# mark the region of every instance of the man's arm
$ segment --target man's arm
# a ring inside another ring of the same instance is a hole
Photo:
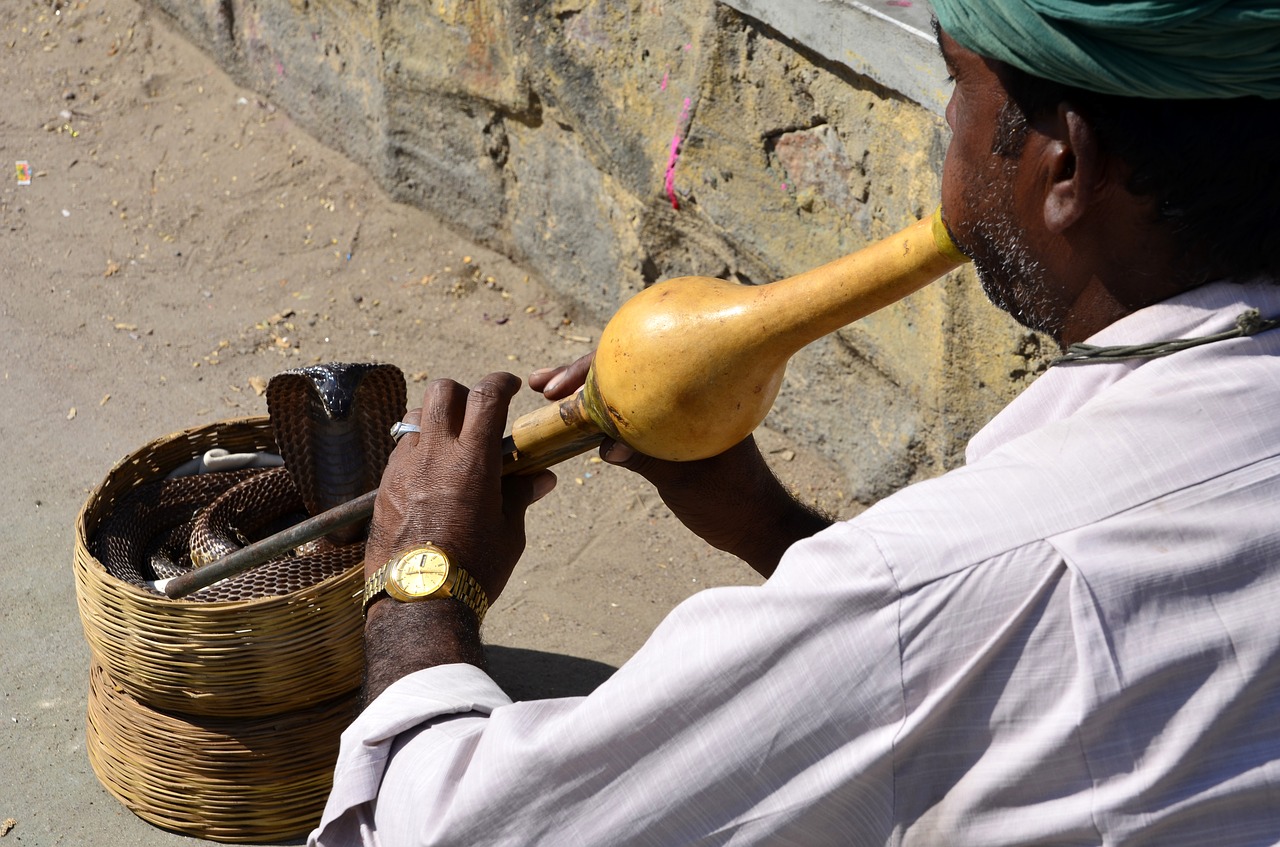
[[[470,664],[484,670],[486,666],[476,615],[466,605],[453,599],[431,600],[415,603],[399,603],[383,599],[369,606],[364,638],[366,660],[365,703],[370,703],[394,682],[418,670],[445,664]]]
[[[381,694],[344,735],[332,796],[313,843],[326,847],[356,844],[713,844],[726,842],[815,844],[882,843],[892,808],[892,780],[879,775],[902,703],[895,583],[870,546],[843,545],[839,530],[791,550],[769,584],[703,590],[673,611],[633,657],[588,696],[512,703],[490,678],[471,664],[442,664],[401,677]]]
[[[601,448],[604,460],[636,472],[653,484],[666,505],[684,525],[710,545],[737,556],[766,578],[771,577],[786,550],[795,543],[832,525],[833,520],[797,500],[772,473],[751,435],[725,453],[708,459],[690,462],[665,462],[639,453],[620,443],[607,443]]]
[[[509,374],[490,374],[469,390],[451,380],[437,380],[429,385],[421,407],[405,416],[422,430],[402,438],[392,454],[380,486],[366,548],[365,569],[366,577],[400,554],[427,542],[441,547],[480,584],[490,604],[499,596],[525,547],[524,516],[528,506],[554,488],[555,476],[547,471],[527,476],[501,477],[501,445],[509,402],[521,385],[519,379]],[[437,665],[463,663],[484,667],[478,620],[468,607],[454,599],[435,599],[405,604],[385,597],[369,605],[365,633],[367,665],[366,697],[369,702],[395,681],[412,672]]]
[[[857,582],[861,602],[830,594],[826,587],[850,569],[842,552],[805,560],[798,583],[702,592],[670,616],[638,655],[589,697],[513,704],[484,672],[478,622],[472,610],[452,598],[406,603],[384,598],[370,605],[366,629],[369,705],[343,737],[333,791],[313,844],[390,843],[650,843],[681,843],[689,831],[784,830],[800,799],[789,795],[787,774],[812,772],[834,743],[847,743],[848,721],[795,721],[794,715],[803,702],[839,703],[860,715],[872,714],[871,702],[895,702],[866,678],[894,648],[893,612],[882,616],[883,593],[893,585],[876,570]],[[422,431],[401,439],[384,474],[366,553],[367,573],[426,541],[442,547],[479,582],[491,601],[502,591],[523,549],[525,509],[555,485],[550,472],[527,477],[501,477],[501,440],[508,404],[520,381],[508,375],[493,375],[469,390],[446,380],[430,385],[421,408],[407,415]],[[691,492],[701,483],[719,487],[708,514],[715,522],[766,527],[758,509],[783,490],[770,473],[753,496],[747,475],[716,474],[711,460],[677,487]],[[849,641],[870,648],[856,698],[837,675],[812,675]],[[729,546],[770,572],[778,551],[746,548],[730,538]],[[778,532],[780,550],[806,527],[781,521],[761,535]],[[881,786],[869,783],[851,800],[859,808],[880,804]],[[732,467],[764,469],[753,444],[745,443]],[[777,766],[778,782],[760,778],[757,765],[767,759]],[[878,611],[849,618],[859,604]],[[660,463],[682,473],[693,466]],[[900,677],[895,670],[886,677],[892,688]]]
[[[601,446],[602,459],[635,472],[653,484],[667,506],[685,526],[713,547],[736,555],[764,577],[771,576],[783,554],[791,545],[832,525],[832,519],[796,499],[774,475],[751,436],[721,455],[700,461],[684,462],[663,461],[636,452],[626,445],[608,440]],[[529,385],[551,400],[563,399],[583,384],[594,355],[589,354],[564,367],[542,369],[530,375]]]

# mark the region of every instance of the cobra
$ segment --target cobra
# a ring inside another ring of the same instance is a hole
[[[95,540],[94,553],[109,574],[162,597],[155,583],[222,557],[261,535],[269,534],[301,518],[322,512],[376,488],[394,444],[389,434],[391,425],[405,416],[406,390],[402,372],[393,365],[328,363],[283,372],[270,380],[266,393],[270,423],[284,467],[245,469],[183,476],[142,484],[116,506]],[[290,593],[318,583],[359,563],[363,555],[363,526],[338,531],[289,555],[198,591],[187,599],[200,602],[245,600]]]

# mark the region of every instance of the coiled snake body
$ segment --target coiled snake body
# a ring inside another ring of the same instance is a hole
[[[375,489],[394,444],[388,430],[405,415],[406,391],[402,372],[392,365],[332,363],[287,371],[271,379],[267,391],[268,413],[284,467],[243,469],[183,476],[140,485],[115,507],[95,539],[94,554],[111,575],[163,597],[154,583],[219,558],[243,544]],[[340,574],[363,558],[363,528],[358,525],[282,558],[200,590],[187,599],[194,601],[228,601],[287,594]]]

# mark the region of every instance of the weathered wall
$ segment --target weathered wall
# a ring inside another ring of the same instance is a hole
[[[935,113],[840,67],[724,5],[696,0],[144,0],[167,15],[239,80],[261,92],[319,137],[362,164],[398,199],[427,208],[469,234],[518,258],[589,316],[602,321],[630,294],[657,280],[690,273],[759,283],[787,276],[843,255],[932,211],[948,132]],[[811,347],[795,358],[770,423],[818,446],[847,469],[854,496],[865,502],[957,463],[964,441],[1041,366],[1036,341],[986,304],[979,287],[965,271]]]

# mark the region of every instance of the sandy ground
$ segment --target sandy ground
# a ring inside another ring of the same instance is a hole
[[[412,403],[430,378],[449,376],[465,383],[495,369],[518,373],[571,360],[589,349],[600,328],[583,324],[521,267],[452,233],[436,219],[387,199],[366,174],[301,131],[283,112],[230,81],[205,56],[127,0],[7,0],[0,32],[0,233],[0,350],[0,460],[5,482],[0,514],[4,606],[0,622],[0,845],[169,845],[191,840],[140,821],[100,787],[84,754],[88,656],[75,603],[71,566],[74,516],[115,461],[157,437],[194,425],[266,412],[255,385],[282,369],[323,360],[390,361],[409,374]],[[586,693],[634,651],[672,605],[705,587],[753,580],[744,567],[686,534],[643,481],[584,456],[560,465],[561,486],[532,512],[527,556],[485,625],[499,679],[517,698]],[[759,435],[782,477],[803,496],[836,513],[849,509],[839,474],[809,453],[766,429]],[[30,185],[18,184],[17,162],[29,162]],[[527,391],[516,411],[535,409],[539,398]]]

